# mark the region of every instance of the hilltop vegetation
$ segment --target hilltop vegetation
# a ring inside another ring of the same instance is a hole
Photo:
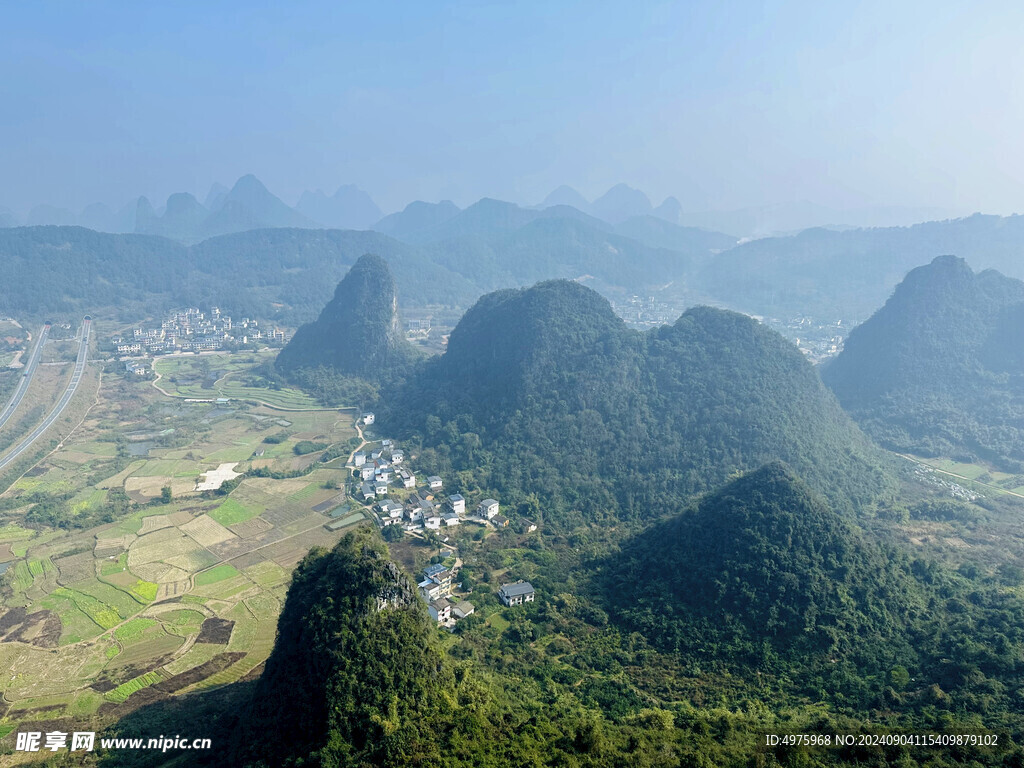
[[[687,311],[676,324],[645,335],[627,328],[599,294],[569,281],[550,281],[528,289],[490,293],[469,310],[452,333],[446,354],[430,362],[391,403],[390,426],[424,441],[423,462],[440,474],[473,467],[482,483],[527,509],[540,496],[550,519],[572,526],[582,521],[645,519],[677,508],[682,498],[715,487],[736,470],[749,469],[776,458],[788,461],[843,510],[867,503],[888,486],[876,452],[843,412],[802,355],[776,333],[741,315],[704,307]]]
[[[222,236],[188,247],[161,237],[142,235],[110,235],[75,227],[37,227],[0,230],[0,264],[8,278],[0,284],[0,313],[18,316],[81,312],[112,306],[135,319],[143,302],[148,312],[181,304],[216,305],[238,317],[246,315],[292,324],[310,321],[331,296],[332,288],[364,252],[379,253],[395,265],[398,283],[410,304],[456,304],[479,293],[470,282],[429,261],[413,248],[373,232],[284,229],[262,230]]]
[[[424,606],[420,604],[413,585],[389,558],[378,538],[365,530],[347,535],[332,551],[312,550],[295,571],[278,626],[277,641],[247,710],[241,715],[233,746],[237,760],[260,760],[267,765],[298,765],[307,757],[316,765],[359,765],[400,766],[440,758],[435,729],[449,717],[445,706],[454,693],[454,677],[446,670]],[[266,733],[289,733],[289,738],[266,739]]]
[[[909,273],[883,308],[851,333],[842,352],[822,373],[845,407],[873,437],[890,448],[928,456],[947,455],[981,458],[1014,472],[1022,471],[1024,459],[1024,363],[1021,340],[1024,336],[1024,284],[990,270],[975,275],[961,258],[942,257]]]
[[[278,356],[276,366],[283,374],[303,376],[302,371],[324,368],[345,376],[354,376],[370,381],[379,381],[403,374],[416,355],[406,340],[398,312],[398,300],[394,281],[385,261],[377,255],[366,254],[361,257],[338,285],[334,295],[315,322],[302,326]]]
[[[911,653],[905,632],[906,617],[921,614],[925,601],[911,578],[909,558],[884,549],[857,532],[781,463],[772,463],[741,477],[703,499],[698,506],[642,533],[611,560],[601,579],[613,615],[661,647],[714,664],[737,662],[773,666],[773,659],[817,668],[828,657],[852,657],[866,673],[894,660],[907,664]]]

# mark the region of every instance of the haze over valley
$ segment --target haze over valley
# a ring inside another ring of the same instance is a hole
[[[0,765],[111,766],[598,768],[903,766],[999,768],[1024,764],[1024,200],[1018,65],[1020,8],[947,3],[773,4],[327,4],[10,8],[0,29],[4,107],[0,128]]]

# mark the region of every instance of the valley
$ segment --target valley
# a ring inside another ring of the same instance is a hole
[[[255,388],[228,377],[250,371],[266,359],[266,353],[243,353],[233,356],[165,358],[156,366],[169,393],[160,392],[155,382],[125,371],[124,364],[79,356],[78,363],[47,364],[48,347],[42,364],[0,436],[26,449],[20,457],[15,448],[2,456],[0,507],[0,567],[4,571],[0,620],[0,658],[9,672],[1,685],[5,712],[0,729],[7,734],[18,722],[41,721],[111,722],[129,697],[133,709],[154,695],[163,696],[225,685],[257,671],[270,652],[290,572],[312,546],[332,546],[348,528],[366,519],[355,509],[331,516],[344,499],[345,464],[318,461],[322,452],[302,455],[293,449],[304,440],[345,447],[356,438],[352,411],[323,408],[299,392]],[[196,491],[203,474],[221,467],[259,473],[213,491]],[[56,402],[66,387],[67,412],[52,419],[33,403]],[[216,397],[200,386],[210,369],[216,371]],[[24,434],[41,436],[38,449],[21,441]],[[81,342],[95,347],[96,337],[86,334]],[[49,375],[62,367],[65,375],[51,382]]]

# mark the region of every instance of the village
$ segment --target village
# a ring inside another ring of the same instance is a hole
[[[429,475],[421,483],[408,464],[405,453],[393,440],[385,438],[379,441],[379,447],[353,452],[347,465],[353,476],[351,498],[363,500],[373,520],[383,530],[396,525],[404,532],[416,536],[437,532],[467,523],[501,531],[510,526],[510,519],[500,514],[500,501],[486,497],[470,508],[461,493],[445,494],[443,478]],[[419,593],[427,603],[430,615],[443,628],[452,629],[457,621],[473,614],[476,609],[469,601],[455,597],[460,559],[456,556],[451,567],[436,562],[425,568],[417,585]],[[521,581],[501,585],[497,592],[498,599],[508,608],[535,601],[535,590],[529,582]],[[522,519],[519,524],[524,533],[537,531],[537,523]],[[365,412],[360,420],[365,428],[375,423],[375,413]]]
[[[133,329],[131,336],[117,335],[110,340],[117,354],[127,357],[188,352],[217,351],[241,345],[247,345],[258,342],[284,344],[289,340],[289,335],[277,327],[265,332],[260,326],[258,320],[244,317],[236,325],[230,316],[223,314],[217,306],[211,308],[209,317],[195,307],[172,311],[158,327]]]

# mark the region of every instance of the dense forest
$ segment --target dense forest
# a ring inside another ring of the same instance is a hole
[[[1014,473],[1024,470],[1024,340],[1024,283],[990,270],[975,274],[961,258],[941,257],[910,272],[884,307],[852,331],[841,354],[824,368],[823,376],[848,411],[878,441],[890,448],[929,456],[949,455],[992,462]]]
[[[471,283],[428,260],[414,249],[378,233],[329,230],[278,229],[253,231],[213,238],[190,247],[156,236],[103,234],[76,227],[0,228],[0,265],[8,277],[0,285],[0,313],[16,316],[34,315],[42,319],[56,313],[74,313],[112,307],[136,320],[141,312],[186,304],[215,305],[236,316],[248,315],[293,325],[314,320],[318,309],[331,298],[332,289],[361,255],[371,251],[386,257],[395,266],[398,284],[410,304],[457,304],[471,300],[480,292]]]
[[[154,703],[123,719],[111,732],[128,735],[173,729],[209,736],[226,748],[189,756],[196,764],[261,766],[561,766],[598,767],[741,766],[1002,766],[1019,764],[1024,727],[1015,702],[1021,688],[1024,612],[1020,601],[981,577],[968,577],[887,549],[847,526],[786,469],[775,465],[750,473],[686,514],[726,515],[717,531],[735,523],[739,544],[730,551],[728,536],[708,553],[709,564],[685,574],[686,546],[707,544],[712,536],[680,518],[624,544],[621,553],[567,546],[556,537],[528,548],[515,570],[530,577],[541,592],[537,603],[502,611],[493,622],[474,616],[459,623],[453,635],[433,628],[409,581],[371,528],[349,533],[333,551],[313,550],[298,567],[279,622],[277,643],[260,679],[217,691]],[[763,734],[997,734],[997,747],[925,747],[879,744],[769,746]],[[709,629],[705,637],[670,648],[655,610],[669,610],[680,626],[701,624]],[[673,573],[694,588],[721,568],[733,568],[702,602],[672,584]],[[120,751],[106,755],[100,763],[112,766],[160,765],[160,755]],[[484,573],[484,563],[501,561],[501,542],[488,546],[466,573]],[[485,583],[473,592],[478,611],[493,605],[494,595]],[[646,559],[665,557],[665,575]],[[811,614],[804,601],[817,601],[818,614]],[[628,579],[647,576],[650,586]]]
[[[523,515],[542,496],[549,520],[571,528],[583,522],[647,519],[678,508],[681,498],[716,487],[734,471],[752,468],[772,459],[786,460],[842,510],[862,506],[891,487],[878,453],[845,415],[805,358],[779,335],[743,315],[704,307],[689,310],[674,324],[646,334],[628,329],[599,294],[570,281],[551,281],[523,290],[503,291],[484,296],[454,328],[446,354],[430,362],[387,401],[386,426],[407,439],[423,440],[422,464],[443,474],[472,469],[476,482],[523,506]]]

